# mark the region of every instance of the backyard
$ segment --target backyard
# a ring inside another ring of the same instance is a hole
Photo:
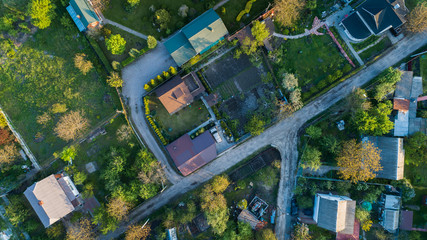
[[[159,128],[162,129],[163,136],[171,142],[181,136],[185,134],[203,123],[209,119],[210,117],[209,113],[202,101],[200,100],[195,101],[189,105],[172,115],[171,116],[158,98],[154,96],[149,96],[149,103],[151,114],[155,120]]]
[[[426,228],[427,222],[427,206],[425,202],[423,202],[423,198],[427,195],[427,188],[425,187],[414,187],[416,196],[407,203],[414,206],[417,206],[421,209],[418,211],[414,211],[413,223],[413,227],[416,228]]]
[[[116,61],[121,62],[129,57],[129,50],[133,48],[138,50],[145,49],[147,46],[146,40],[133,35],[123,30],[112,25],[106,24],[102,30],[103,36],[96,39],[102,50],[107,58],[111,62]],[[105,39],[112,35],[116,35],[114,34],[119,34],[125,39],[126,43],[126,48],[123,53],[124,54],[116,55],[112,54],[107,48],[105,43]]]
[[[421,75],[423,79],[423,90],[424,94],[427,94],[427,54],[423,54],[425,55],[420,56],[420,61]]]
[[[126,0],[111,0],[108,9],[102,13],[108,19],[119,23],[134,30],[147,35],[151,35],[157,38],[168,36],[184,26],[186,24],[207,10],[213,7],[219,1],[215,0],[203,1],[181,0],[176,0],[172,1],[168,0],[142,0],[137,6],[132,9],[128,8]],[[166,9],[170,15],[170,20],[165,30],[158,32],[156,26],[153,26],[154,20],[154,12],[160,9]],[[182,17],[178,15],[178,10],[182,5],[186,5],[188,8],[186,17]],[[155,7],[150,10],[151,6]]]
[[[4,110],[10,117],[13,124],[23,137],[41,164],[55,152],[63,148],[67,143],[57,137],[53,130],[62,113],[51,113],[52,105],[59,103],[64,104],[69,111],[82,111],[89,124],[89,128],[113,113],[118,105],[117,95],[105,82],[105,74],[96,56],[84,36],[78,32],[77,28],[66,29],[55,20],[49,28],[37,31],[33,36],[32,40],[26,42],[17,50],[13,45],[6,41],[1,42],[0,51],[14,54],[5,63],[0,66],[0,101]],[[94,63],[94,69],[84,76],[74,65],[73,59],[76,53],[86,53],[88,59]],[[38,124],[36,118],[47,113],[49,121],[42,125]]]
[[[364,61],[366,62],[369,61],[375,57],[383,52],[392,45],[392,44],[388,37],[385,37],[379,42],[373,46],[359,54],[360,58]]]

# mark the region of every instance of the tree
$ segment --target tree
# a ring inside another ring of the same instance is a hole
[[[290,93],[290,100],[292,104],[293,108],[295,111],[303,107],[303,103],[301,99],[301,91],[300,89],[296,89]]]
[[[87,177],[87,174],[83,172],[79,171],[78,171],[74,173],[73,179],[75,184],[78,185],[84,185],[82,184],[86,181]]]
[[[412,164],[417,167],[423,165],[427,163],[427,135],[421,132],[417,132],[411,136],[407,138],[405,138],[405,142],[404,146],[405,150],[405,164]]]
[[[131,208],[131,204],[125,201],[126,200],[122,198],[124,197],[114,197],[116,198],[112,198],[107,205],[107,213],[111,216],[115,218],[116,220],[120,221],[125,218]]]
[[[65,232],[65,228],[62,222],[60,221],[59,221],[55,223],[48,228],[46,230],[46,234],[48,235],[49,239],[64,239]]]
[[[155,196],[157,193],[158,189],[156,185],[152,184],[144,184],[143,186],[142,184],[139,194],[139,196],[144,200],[148,199]]]
[[[343,148],[339,155],[337,159],[337,164],[340,168],[339,173],[343,179],[348,180],[349,178],[351,182],[356,183],[359,181],[366,181],[370,179],[375,178],[377,172],[383,169],[380,163],[380,150],[376,147],[371,142],[367,141],[363,143],[357,143],[355,139],[351,139],[353,140],[348,141],[343,144]]]
[[[206,184],[200,195],[201,207],[204,212],[207,219],[208,224],[212,226],[214,233],[221,235],[225,231],[227,227],[227,223],[229,216],[226,199],[222,194],[216,194],[213,190],[211,184]]]
[[[90,240],[95,239],[95,236],[91,222],[86,218],[82,218],[78,223],[73,225],[68,228],[68,231],[66,237],[67,240]]]
[[[427,30],[427,2],[419,2],[415,8],[410,12],[408,18],[408,22],[406,25],[407,29],[412,32],[422,32],[426,30]]]
[[[309,233],[309,229],[307,225],[303,223],[296,225],[294,230],[291,236],[291,239],[294,240],[311,240],[312,238]]]
[[[18,151],[17,147],[14,144],[4,145],[3,149],[0,149],[0,165],[12,163],[18,155]]]
[[[23,198],[20,196],[14,196],[10,198],[9,199],[10,204],[5,207],[6,215],[8,218],[11,224],[16,227],[17,226],[21,223],[25,221],[30,215],[28,208],[24,206]]]
[[[256,232],[256,240],[277,240],[277,238],[273,232],[270,228],[265,228],[261,230]]]
[[[68,110],[66,104],[56,103],[52,105],[51,111],[53,114],[62,113],[66,112]]]
[[[89,124],[87,119],[83,117],[83,112],[79,111],[72,111],[67,114],[61,117],[59,121],[54,129],[55,133],[62,139],[66,141],[73,140],[74,140],[82,134],[87,128]]]
[[[36,117],[36,122],[39,124],[44,126],[45,125],[51,120],[51,115],[50,117],[49,113],[45,112],[43,114]]]
[[[366,134],[376,136],[380,136],[389,132],[394,126],[393,122],[389,119],[388,115],[390,115],[392,111],[392,107],[391,103],[387,101],[388,102],[383,102],[379,103],[377,107],[372,108],[368,111],[359,110],[353,119],[358,129],[362,134]]]
[[[368,111],[371,107],[371,105],[369,101],[367,101],[367,95],[366,90],[358,88],[353,90],[351,94],[349,94],[346,98],[346,105],[345,109],[349,111],[353,117],[355,116],[357,112],[362,111]]]
[[[382,101],[387,95],[395,90],[395,85],[390,83],[380,83],[382,84],[378,84],[375,89],[375,93],[374,98],[378,101]]]
[[[307,0],[306,3],[306,7],[311,10],[312,10],[316,9],[317,5],[317,0]]]
[[[175,213],[173,209],[167,209],[166,212],[166,216],[162,223],[165,228],[169,229],[174,227],[178,224],[177,223],[175,219]]]
[[[247,37],[243,40],[241,48],[243,53],[249,56],[256,52],[258,47],[258,45],[256,41],[250,41],[252,40],[248,37]],[[236,49],[236,54],[238,54],[237,50]],[[234,57],[237,58],[239,57]]]
[[[126,124],[122,124],[118,129],[116,133],[117,139],[117,140],[121,142],[128,141],[132,138],[132,130],[130,126]]]
[[[255,39],[255,40],[259,46],[263,46],[264,45],[263,41],[267,38],[268,38],[269,34],[270,34],[268,29],[266,29],[266,25],[258,21],[254,21],[251,30],[252,35]]]
[[[149,224],[148,224],[143,227],[142,225],[132,225],[128,227],[128,229],[125,234],[125,240],[145,240],[150,234],[151,229]]]
[[[155,21],[159,26],[162,29],[167,29],[168,25],[168,24],[170,21],[171,17],[168,11],[164,9],[160,9],[156,11],[154,15]]]
[[[112,87],[118,88],[123,86],[123,80],[119,75],[119,73],[115,72],[111,72],[110,76],[107,77],[107,83]]]
[[[409,201],[410,200],[416,196],[415,191],[413,187],[408,179],[405,178],[398,181],[393,181],[392,184],[394,186],[401,192],[402,201],[405,202]]]
[[[213,192],[217,194],[222,193],[226,190],[230,183],[229,179],[228,179],[227,175],[218,175],[214,177],[211,183],[212,189]]]
[[[320,168],[321,164],[321,160],[320,158],[321,156],[321,152],[316,148],[308,145],[303,154],[301,158],[301,165],[303,169],[309,168],[311,169],[309,170],[316,171]]]
[[[107,48],[111,53],[115,55],[119,55],[123,53],[125,50],[126,46],[126,42],[124,38],[119,34],[112,34],[110,37],[105,40]]]
[[[320,138],[322,135],[322,129],[319,127],[313,126],[315,125],[311,125],[307,128],[306,129],[306,134],[308,134],[311,138],[316,139]]]
[[[261,134],[264,131],[265,121],[256,115],[253,115],[249,121],[245,126],[245,130],[251,134],[253,136],[257,136]]]
[[[55,16],[55,12],[54,11],[56,7],[51,1],[52,0],[32,0],[30,4],[30,15],[32,19],[32,24],[37,27],[41,29],[44,29],[50,26],[52,20]]]
[[[254,239],[253,232],[250,224],[245,222],[239,221],[238,224],[238,232],[239,240],[250,240]]]
[[[127,0],[127,1],[130,6],[130,7],[134,7],[140,3],[140,0]]]
[[[282,86],[286,89],[290,91],[292,91],[296,88],[294,87],[298,87],[298,78],[293,74],[288,73],[284,73],[283,75],[283,79]]]
[[[87,58],[86,54],[82,53],[77,53],[74,58],[74,63],[75,67],[79,69],[82,74],[85,75],[92,69],[93,69],[93,65],[91,61],[87,60]]]
[[[169,69],[170,74],[172,75],[176,75],[177,73],[177,71],[172,65]]]
[[[7,121],[5,117],[1,111],[0,114],[0,128],[2,129],[8,126]]]
[[[0,146],[3,145],[4,145],[12,141],[13,139],[13,135],[11,135],[9,130],[7,129],[0,129]]]
[[[148,184],[150,183],[154,184],[161,183],[166,181],[166,179],[163,166],[157,161],[152,161],[154,162],[149,163],[149,169],[150,170],[146,171],[143,170],[139,172],[138,177],[144,184]]]
[[[149,35],[147,38],[147,44],[149,49],[152,49],[156,47],[157,45],[157,39],[156,41],[155,37]]]
[[[303,9],[304,9],[305,1],[297,0],[275,0],[275,16],[277,21],[281,23],[284,27],[290,27],[298,20]]]

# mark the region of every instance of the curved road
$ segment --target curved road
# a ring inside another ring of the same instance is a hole
[[[116,231],[102,236],[101,239],[111,239],[117,237],[126,230],[127,225],[137,222],[146,218],[155,211],[166,204],[176,199],[181,195],[196,188],[216,175],[220,174],[255,152],[263,146],[271,145],[275,147],[280,151],[282,157],[281,180],[280,178],[278,197],[278,213],[276,227],[276,234],[279,239],[289,239],[290,233],[290,217],[285,213],[289,211],[298,157],[297,145],[298,137],[298,130],[309,120],[327,109],[350,93],[354,88],[361,87],[387,68],[399,62],[399,61],[427,43],[427,33],[424,32],[404,38],[396,45],[387,51],[385,55],[373,64],[367,67],[296,112],[293,116],[280,121],[268,129],[262,134],[234,147],[233,149],[225,153],[209,164],[191,175],[184,178],[180,178],[175,184],[168,188],[162,193],[135,208],[129,216],[129,221],[123,222]],[[132,105],[132,111],[138,111],[138,107]],[[138,105],[141,105],[140,100],[130,103]],[[139,106],[139,112],[143,111]],[[154,146],[149,145],[150,149]]]

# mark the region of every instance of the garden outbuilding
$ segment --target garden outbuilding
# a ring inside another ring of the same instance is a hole
[[[70,5],[66,8],[71,17],[78,28],[81,32],[86,30],[86,29],[95,27],[99,24],[100,20],[100,18],[97,13],[96,11],[91,4],[91,2],[87,0],[70,0]]]

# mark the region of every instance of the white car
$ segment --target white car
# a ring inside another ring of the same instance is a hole
[[[210,131],[214,137],[216,142],[219,143],[223,142],[222,141],[222,139],[217,130],[216,127],[211,129],[210,130]]]

